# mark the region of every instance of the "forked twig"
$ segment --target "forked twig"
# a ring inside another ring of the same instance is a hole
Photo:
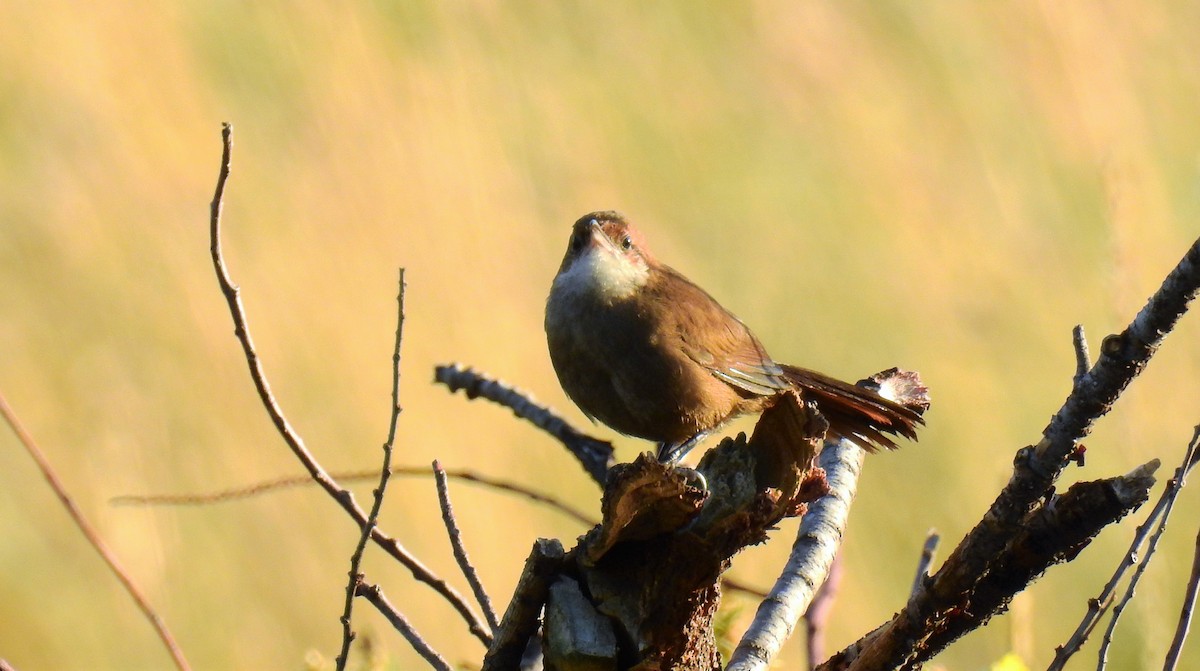
[[[284,415],[271,390],[251,339],[238,287],[232,282],[222,255],[220,232],[220,220],[226,183],[229,175],[232,144],[232,126],[226,122],[222,127],[223,152],[217,184],[210,212],[210,250],[219,285],[226,300],[234,323],[234,333],[242,347],[253,382],[263,405],[282,438],[313,479],[333,498],[361,529],[368,527],[368,516],[355,501],[352,493],[339,485],[313,457],[298,434]],[[370,529],[371,539],[407,568],[415,579],[431,587],[450,603],[466,622],[472,634],[487,646],[491,640],[491,635],[484,623],[460,594],[425,566],[395,539],[383,533],[377,528]]]
[[[484,588],[476,570],[471,563],[464,546],[450,500],[446,475],[439,462],[436,459],[433,463],[433,468],[442,516],[456,561],[471,588],[493,631],[498,628],[499,622],[489,597]]]
[[[388,435],[382,447],[383,456],[378,485],[373,492],[373,502],[367,520],[351,558],[348,582],[343,612],[340,618],[343,628],[342,646],[336,661],[337,671],[344,671],[348,659],[350,646],[355,637],[351,624],[353,604],[358,587],[363,578],[360,567],[363,555],[372,531],[376,528],[391,470],[391,461],[399,417],[402,410],[399,399],[399,388],[401,368],[401,345],[405,314],[404,309],[404,269],[399,269],[399,288],[397,298],[397,324],[393,354],[391,405]]]
[[[182,651],[164,622],[103,540],[83,515],[57,476],[50,463],[29,433],[25,429],[1,392],[0,394],[0,413],[36,464],[77,527],[111,570],[155,630],[179,670],[187,671],[190,667]]]
[[[1141,557],[1141,549],[1159,519],[1165,520],[1165,515],[1169,513],[1182,484],[1200,456],[1198,445],[1200,441],[1200,426],[1196,426],[1180,467],[1175,473],[1175,478],[1166,481],[1166,486],[1154,507],[1135,531],[1133,540],[1111,577],[1097,597],[1087,600],[1087,611],[1068,641],[1056,649],[1054,658],[1047,671],[1061,670],[1087,640],[1116,597],[1117,588],[1129,569],[1141,564],[1143,568],[1150,557]],[[1136,586],[1136,578],[1142,569],[1138,569],[1130,583],[1129,590]],[[1111,638],[1111,629],[1108,634]]]

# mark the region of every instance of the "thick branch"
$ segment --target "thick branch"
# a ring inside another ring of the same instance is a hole
[[[1153,474],[1160,464],[1157,459],[1126,475],[1097,481],[1078,483],[1046,505],[1035,509],[1025,520],[1022,531],[1013,541],[1009,549],[971,594],[969,602],[945,618],[938,629],[919,645],[919,651],[906,668],[917,668],[962,635],[979,627],[1008,605],[1013,596],[1023,590],[1052,565],[1073,560],[1104,527],[1117,521],[1143,504],[1155,482]]]
[[[482,671],[505,671],[518,668],[530,637],[536,634],[542,609],[546,601],[551,583],[564,562],[565,552],[560,542],[554,539],[537,539],[527,560],[513,596],[501,621],[494,640],[485,656]]]
[[[912,653],[913,645],[961,602],[962,595],[973,593],[977,583],[1020,530],[1022,521],[1046,494],[1063,469],[1080,440],[1099,417],[1105,414],[1134,377],[1143,369],[1167,333],[1171,331],[1200,288],[1200,240],[1196,241],[1124,332],[1105,339],[1098,361],[1077,383],[1046,429],[1039,444],[1018,451],[1013,476],[975,528],[967,535],[939,570],[893,619],[855,645],[863,650],[851,669],[897,668]]]
[[[804,614],[821,584],[826,580],[842,540],[865,454],[863,450],[849,441],[827,444],[820,454],[818,463],[825,472],[829,488],[827,495],[809,504],[808,511],[803,518],[788,561],[768,596],[760,605],[752,623],[731,655],[726,671],[746,671],[764,669],[791,635],[800,617]]]

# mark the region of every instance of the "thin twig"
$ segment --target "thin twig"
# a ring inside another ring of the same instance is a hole
[[[725,577],[721,578],[721,585],[723,590],[735,591],[762,599],[766,598],[768,594],[765,590],[745,584],[739,580]]]
[[[1196,540],[1192,566],[1176,631],[1164,663],[1164,671],[1173,671],[1176,667],[1190,628],[1190,623],[1197,597],[1198,588],[1200,588],[1200,533],[1198,533]]]
[[[463,390],[469,399],[481,397],[511,409],[516,416],[532,423],[560,441],[579,461],[585,470],[597,484],[603,486],[607,472],[614,462],[612,444],[586,435],[574,428],[550,409],[537,403],[530,395],[501,381],[455,363],[435,367],[435,381],[445,385],[453,392]]]
[[[929,575],[929,570],[935,558],[940,541],[940,537],[935,529],[930,529],[925,540],[917,567],[916,573],[910,594],[915,594],[924,584]]]
[[[1076,357],[1076,371],[1074,377],[1074,383],[1077,387],[1090,370],[1091,366],[1089,349],[1083,325],[1081,324],[1073,327],[1073,344]]]
[[[162,495],[126,495],[112,498],[109,502],[115,505],[157,505],[180,506],[207,505],[249,498],[287,488],[316,485],[310,476],[292,476],[256,483],[242,487],[196,494]],[[483,487],[521,496],[554,509],[586,526],[594,526],[598,521],[580,510],[553,497],[539,492],[520,484],[480,474],[468,469],[446,469],[446,477],[475,484]],[[340,482],[351,482],[377,478],[379,473],[375,470],[330,472],[331,477]],[[432,477],[431,473],[427,467],[405,466],[393,466],[390,471],[392,476],[405,477]]]
[[[210,211],[210,250],[216,275],[234,323],[234,333],[242,347],[253,382],[263,405],[282,438],[313,479],[333,498],[361,529],[369,527],[367,514],[355,501],[352,493],[339,485],[314,458],[283,413],[270,388],[250,335],[239,289],[232,281],[223,258],[220,237],[220,223],[225,186],[229,175],[232,144],[232,126],[226,122],[222,127],[223,152],[218,180]],[[491,635],[484,623],[460,594],[430,570],[396,540],[376,528],[370,529],[371,539],[407,568],[415,579],[431,587],[450,603],[466,622],[472,634],[487,646],[491,640]]]
[[[391,461],[399,417],[402,411],[399,399],[399,389],[401,370],[401,346],[405,314],[404,309],[404,268],[399,271],[397,303],[397,324],[393,356],[391,407],[388,434],[382,448],[383,456],[378,485],[373,494],[373,502],[365,525],[351,559],[343,613],[340,619],[343,627],[342,648],[336,660],[337,671],[344,671],[348,659],[350,646],[355,636],[350,624],[355,593],[362,580],[361,561],[372,531],[376,528],[391,471]]]
[[[1145,544],[1151,529],[1165,510],[1174,500],[1175,483],[1187,474],[1195,464],[1197,454],[1196,443],[1200,437],[1200,425],[1196,427],[1183,459],[1183,473],[1176,471],[1176,478],[1168,481],[1162,495],[1133,535],[1133,540],[1114,572],[1097,597],[1087,600],[1087,611],[1077,627],[1066,643],[1056,648],[1054,661],[1051,661],[1048,671],[1062,670],[1068,661],[1082,646],[1111,605],[1116,595],[1117,588],[1127,571],[1139,562],[1141,546]]]
[[[1197,425],[1186,450],[1184,459],[1174,478],[1168,481],[1161,496],[1142,524],[1137,527],[1130,545],[1117,568],[1098,596],[1088,600],[1088,608],[1078,627],[1066,643],[1056,649],[1055,657],[1047,671],[1061,670],[1072,655],[1082,647],[1104,614],[1114,601],[1117,587],[1129,569],[1139,564],[1142,547],[1159,518],[1173,504],[1179,484],[1195,465],[1200,452],[1197,448],[1200,437],[1200,425]]]
[[[832,608],[839,590],[845,568],[840,550],[835,555],[827,577],[813,598],[805,614],[808,663],[808,669],[814,669],[826,656],[824,641],[824,635]]]
[[[498,628],[499,623],[490,598],[486,592],[475,568],[471,563],[462,540],[449,496],[446,474],[436,459],[433,463],[433,468],[442,516],[451,544],[454,556],[461,570],[468,582],[493,632]]]
[[[76,525],[126,590],[155,630],[171,657],[176,667],[182,671],[187,671],[190,667],[182,651],[164,622],[103,540],[83,515],[57,476],[50,463],[29,433],[25,429],[1,392],[0,394],[0,413],[26,450],[36,463],[42,474]]]
[[[358,586],[358,595],[368,600],[406,639],[419,654],[437,671],[453,671],[451,665],[424,640],[412,626],[401,612],[394,607],[377,585],[363,583]]]
[[[1098,663],[1102,668],[1107,662],[1107,658],[1116,626],[1125,608],[1135,595],[1136,589],[1157,548],[1158,543],[1165,532],[1168,520],[1179,492],[1186,483],[1186,476],[1197,457],[1197,437],[1200,437],[1200,425],[1194,431],[1193,439],[1189,443],[1183,463],[1177,470],[1174,478],[1168,482],[1164,492],[1167,500],[1161,512],[1154,534],[1150,536],[1146,550],[1139,559],[1137,567],[1130,579],[1122,598],[1113,609],[1109,624],[1105,631],[1098,654]]]

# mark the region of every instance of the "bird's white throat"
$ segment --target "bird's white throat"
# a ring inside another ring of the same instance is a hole
[[[581,299],[599,300],[608,303],[628,297],[645,285],[649,278],[649,269],[644,259],[636,254],[624,254],[612,247],[604,245],[591,245],[562,272],[554,280],[552,292],[571,302]]]

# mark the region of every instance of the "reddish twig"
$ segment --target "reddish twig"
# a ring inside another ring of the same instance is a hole
[[[813,598],[805,614],[808,663],[808,669],[814,669],[826,656],[824,641],[824,632],[827,628],[828,621],[845,570],[841,551],[835,554],[826,579]]]
[[[360,583],[357,590],[358,595],[368,600],[405,638],[420,655],[437,671],[454,671],[449,663],[426,642],[416,631],[401,612],[389,601],[378,586],[373,584]]]
[[[82,514],[31,435],[25,429],[3,395],[0,393],[0,413],[26,450],[36,463],[42,474],[78,528],[107,565],[150,623],[170,655],[177,669],[187,671],[190,667],[182,651],[164,622],[103,540]]]
[[[450,500],[446,475],[439,462],[436,459],[433,463],[433,468],[442,516],[456,561],[473,592],[493,632],[498,628],[499,622],[491,602],[474,567],[471,563],[464,546]]]
[[[223,151],[219,175],[210,213],[210,249],[214,267],[221,290],[227,302],[234,325],[234,333],[242,347],[253,382],[263,405],[282,438],[313,479],[333,498],[361,529],[368,528],[368,515],[355,501],[352,493],[339,485],[314,458],[283,413],[270,388],[250,335],[238,287],[232,282],[222,255],[220,232],[220,221],[225,187],[230,171],[232,127],[227,123],[222,126]],[[491,635],[486,626],[461,595],[422,563],[396,540],[386,535],[377,528],[369,529],[372,540],[407,568],[415,579],[431,587],[450,603],[466,622],[472,634],[487,646],[491,640]]]
[[[343,629],[342,648],[336,660],[337,671],[344,671],[348,659],[350,646],[355,636],[350,624],[355,594],[363,578],[360,568],[363,555],[372,531],[376,528],[391,470],[391,461],[399,416],[402,411],[399,399],[399,389],[401,366],[401,348],[404,318],[404,293],[405,289],[404,270],[399,270],[399,288],[397,298],[397,324],[393,354],[391,409],[388,433],[382,448],[383,456],[378,485],[373,492],[373,502],[360,538],[352,555],[343,613],[340,619]]]

